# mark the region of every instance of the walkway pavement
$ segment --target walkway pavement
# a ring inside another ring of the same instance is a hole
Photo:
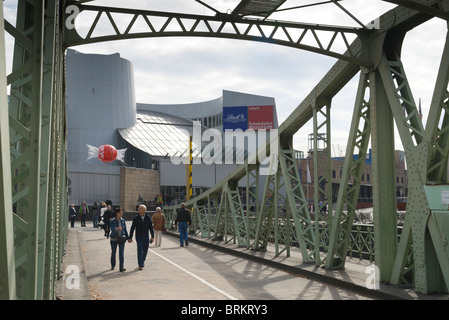
[[[137,270],[136,242],[127,243],[125,249],[125,272],[110,269],[110,250],[109,240],[104,237],[102,230],[90,227],[80,228],[79,221],[74,229],[70,227],[62,269],[66,271],[58,282],[57,295],[60,300],[165,300],[183,301],[198,300],[217,301],[246,300],[256,301],[273,300],[371,300],[375,299],[438,300],[449,300],[449,295],[420,295],[411,290],[381,284],[378,290],[368,289],[366,283],[370,273],[366,273],[368,263],[353,259],[347,262],[345,270],[329,271],[311,264],[302,264],[299,251],[293,249],[290,257],[274,257],[274,248],[270,248],[265,252],[257,252],[231,244],[195,237],[190,237],[189,247],[180,247],[177,232],[164,234],[161,248],[150,244],[145,270]],[[130,220],[126,226],[130,229]]]

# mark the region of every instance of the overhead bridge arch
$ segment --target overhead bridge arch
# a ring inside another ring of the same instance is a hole
[[[83,44],[126,39],[165,37],[212,37],[254,41],[280,45],[300,49],[325,55],[344,60],[355,62],[361,65],[367,65],[368,61],[360,56],[361,48],[350,47],[351,43],[357,38],[364,42],[371,29],[354,27],[344,27],[308,24],[245,18],[235,18],[228,14],[221,14],[217,16],[210,16],[117,8],[74,4],[67,7],[66,12],[68,16],[66,23],[70,26],[65,36],[65,46],[69,47]],[[86,36],[81,36],[76,27],[76,19],[83,19],[84,13],[90,13],[95,16],[88,26]],[[136,25],[139,20],[145,27],[137,29]]]

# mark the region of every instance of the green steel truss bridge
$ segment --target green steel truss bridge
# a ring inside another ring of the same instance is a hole
[[[243,0],[231,11],[221,12],[203,1],[191,0],[215,13],[199,15],[95,6],[95,1],[18,0],[15,25],[3,19],[6,0],[1,5],[0,71],[4,76],[0,78],[0,149],[0,299],[55,299],[55,284],[60,276],[68,223],[65,81],[65,49],[75,45],[123,39],[157,37],[213,37],[256,41],[296,48],[336,58],[335,64],[280,126],[276,137],[267,141],[267,148],[277,148],[277,157],[271,163],[278,168],[259,186],[260,163],[244,163],[216,186],[187,202],[187,206],[193,210],[195,232],[201,236],[235,243],[256,250],[264,250],[269,241],[274,243],[279,254],[299,247],[303,260],[330,269],[344,269],[364,162],[351,157],[356,153],[363,160],[370,140],[372,149],[372,174],[374,213],[374,254],[382,282],[413,287],[420,293],[447,292],[449,287],[449,214],[446,194],[449,190],[447,171],[449,144],[449,107],[448,103],[449,43],[446,37],[427,122],[422,123],[401,59],[402,42],[408,31],[432,18],[449,20],[449,0],[392,0],[384,1],[397,5],[369,25],[365,25],[343,6],[345,1],[321,1],[343,11],[357,22],[357,27],[332,26],[270,20],[270,16],[287,1]],[[333,98],[358,73],[359,78],[339,192],[333,216],[310,215],[300,180],[292,143],[293,135],[309,121],[313,121],[314,143],[323,140],[329,157],[318,164],[317,147],[313,154],[315,192],[331,192],[320,188],[318,170],[323,167],[327,175],[321,178],[331,182],[331,103]],[[405,222],[399,239],[397,226],[394,163],[394,129],[396,125],[404,149],[408,168],[409,194]],[[83,38],[78,34],[74,22],[77,16],[89,11],[96,17]],[[7,75],[5,32],[14,38],[12,72]],[[271,199],[278,199],[278,189],[285,187],[286,214],[280,214]],[[237,186],[241,178],[248,181],[246,204],[240,197]],[[110,34],[95,36],[99,24],[109,24]],[[137,20],[144,20],[149,29],[136,31],[133,27]],[[245,214],[243,208],[253,206],[256,212]],[[305,35],[312,35],[316,42],[304,42]],[[116,17],[121,15],[129,17],[125,25]],[[176,207],[166,209],[171,221]],[[166,21],[156,28],[154,18]],[[258,197],[258,188],[263,188],[263,198]]]

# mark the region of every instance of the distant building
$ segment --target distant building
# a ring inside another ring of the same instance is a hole
[[[373,202],[372,197],[372,179],[371,150],[370,150],[366,157],[364,169],[362,175],[357,207],[360,208],[367,207],[371,207]],[[398,198],[403,197],[407,197],[408,193],[408,186],[407,173],[405,161],[405,155],[404,151],[395,150],[395,157],[396,189],[396,195]],[[313,201],[314,193],[313,173],[314,165],[312,156],[309,154],[308,158],[298,157],[297,160],[306,197],[308,195],[309,201]],[[332,202],[336,203],[343,171],[344,157],[333,157],[331,161],[332,183],[331,181],[332,193]],[[321,177],[326,175],[324,167],[319,169],[318,176]],[[325,151],[319,151],[319,159],[328,157]],[[318,201],[324,200],[325,195],[320,193]],[[326,182],[324,186],[325,191],[329,187],[329,183]],[[353,184],[353,177],[349,177],[349,184]],[[307,183],[307,177],[310,177],[310,183]],[[357,154],[353,156],[357,159]]]
[[[120,57],[118,53],[110,55],[85,54],[69,49],[67,53],[67,87],[68,151],[69,202],[78,204],[85,200],[90,205],[101,200],[111,200],[114,205],[120,205],[126,210],[134,210],[140,193],[146,201],[153,200],[157,193],[170,194],[175,202],[183,199],[186,193],[186,170],[183,164],[175,165],[171,158],[176,156],[187,156],[189,138],[193,133],[195,120],[202,134],[209,129],[216,129],[222,135],[226,129],[276,129],[278,125],[275,98],[223,90],[222,96],[213,100],[195,103],[162,105],[138,103],[135,102],[133,67],[131,62]],[[193,164],[193,192],[197,194],[213,186],[236,168],[237,164],[201,164]],[[126,149],[124,162],[115,161],[106,164],[95,158],[89,158],[88,145],[99,147],[106,144],[112,145],[119,149]],[[194,156],[198,156],[208,142],[196,139],[193,144]],[[242,150],[223,145],[223,151],[233,153],[234,157],[247,152],[246,147]],[[240,186],[244,189],[244,181]]]

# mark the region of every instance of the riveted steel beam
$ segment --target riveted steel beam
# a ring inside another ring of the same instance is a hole
[[[349,133],[348,144],[342,172],[333,221],[329,231],[329,250],[326,259],[325,265],[327,269],[342,269],[345,265],[349,242],[361,181],[361,177],[365,163],[365,158],[370,136],[370,98],[369,94],[370,78],[366,69],[360,76],[351,126]],[[358,154],[357,160],[352,156]],[[350,184],[350,176],[354,180]]]
[[[59,27],[60,1],[24,1],[18,3],[16,27],[5,21],[6,30],[15,38],[13,69],[7,80],[11,86],[10,103],[9,107],[11,171],[13,190],[12,199],[15,209],[12,229],[16,230],[14,239],[15,249],[17,297],[21,299],[54,299],[56,281],[60,273],[59,267],[63,252],[65,227],[61,228],[60,222],[68,219],[60,213],[67,207],[66,178],[65,122],[64,65],[62,46],[62,34]]]
[[[449,190],[447,172],[448,137],[447,132],[448,118],[447,95],[449,63],[449,42],[447,37],[440,65],[427,123],[425,130],[417,136],[423,138],[415,145],[411,139],[413,131],[402,120],[402,131],[405,139],[409,142],[406,152],[408,166],[409,184],[409,202],[407,206],[407,217],[391,277],[391,283],[398,284],[413,284],[418,292],[426,293],[433,292],[447,292],[449,288],[449,274],[448,270],[449,256],[446,249],[447,245],[445,240],[448,236],[448,231],[445,227],[444,212],[435,211],[435,204],[429,202],[431,186],[437,185]],[[410,137],[406,134],[410,132]]]
[[[277,179],[276,174],[266,176],[263,193],[259,200],[260,206],[256,219],[254,240],[251,248],[254,250],[266,250],[269,240],[271,234],[271,230],[273,225],[274,209],[276,202],[273,197],[276,196],[277,186],[276,188]],[[272,161],[269,165],[274,165]]]
[[[0,146],[1,150],[0,165],[0,176],[2,177],[0,187],[0,268],[0,300],[12,300],[16,298],[16,285],[15,262],[14,248],[13,221],[12,188],[10,157],[9,124],[7,87],[6,80],[5,39],[4,34],[3,11],[3,6],[0,6],[0,75],[0,107]]]
[[[382,1],[393,3],[404,7],[413,9],[445,20],[449,20],[449,13],[441,8],[440,6],[445,5],[446,7],[449,3],[447,0],[441,1],[438,3],[425,3],[419,0],[384,0]]]
[[[280,147],[279,157],[280,167],[286,191],[287,207],[291,215],[295,229],[296,239],[301,252],[303,261],[306,262],[316,262],[315,254],[319,254],[316,248],[319,247],[314,228],[308,207],[308,202],[304,194],[297,164],[294,157],[294,153],[292,147],[285,149]]]
[[[332,213],[333,208],[332,197],[331,138],[331,128],[330,101],[324,107],[319,105],[318,106],[316,100],[312,107],[313,111],[313,170],[314,194],[315,222],[314,226],[316,243],[315,248],[315,261],[317,265],[322,265],[320,250],[327,253],[328,247],[327,239],[328,235],[328,227],[331,226],[331,220],[332,214],[328,215],[328,212]]]
[[[212,37],[256,41],[292,47],[329,56],[367,66],[367,61],[360,57],[360,48],[350,46],[351,42],[361,35],[365,36],[369,31],[365,29],[311,24],[275,21],[244,18],[235,18],[230,15],[207,16],[167,12],[149,11],[106,7],[87,5],[71,5],[67,7],[68,19],[73,20],[67,33],[65,43],[67,47],[98,42],[124,39],[162,37],[183,36]],[[84,38],[80,36],[76,29],[75,22],[77,18],[82,19],[83,12],[93,12],[96,16]],[[135,30],[134,26],[139,19],[146,24],[147,30]],[[99,34],[100,25],[112,30],[107,34]],[[118,16],[130,17],[128,19],[117,19]]]

